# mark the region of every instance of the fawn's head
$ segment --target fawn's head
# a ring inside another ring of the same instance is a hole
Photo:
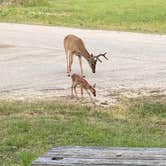
[[[98,58],[101,56],[102,56],[106,59],[108,60],[108,58],[104,55],[106,55],[106,51],[104,54],[100,54],[96,56],[95,56],[92,54],[90,54],[90,57],[88,59],[89,66],[91,67],[93,73],[97,72],[96,71],[96,67],[97,61],[101,62],[102,64],[102,61]]]
[[[96,88],[95,90],[96,84],[92,85],[94,86],[90,86],[90,90],[94,97],[95,95],[96,97]]]

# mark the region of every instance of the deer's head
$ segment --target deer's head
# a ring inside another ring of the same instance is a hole
[[[88,62],[91,68],[93,73],[97,72],[96,71],[96,66],[98,60],[101,64],[102,63],[101,59],[98,58],[102,56],[104,57],[104,58],[108,60],[108,58],[104,55],[106,55],[106,51],[104,54],[100,54],[96,56],[95,56],[92,54],[90,54],[90,59],[89,57]]]
[[[88,61],[90,68],[91,68],[93,73],[95,73],[97,60],[94,58],[93,54],[90,54],[90,58],[89,56]]]

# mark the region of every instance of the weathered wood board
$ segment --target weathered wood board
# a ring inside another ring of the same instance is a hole
[[[166,166],[166,148],[127,148],[105,147],[82,147],[77,146],[73,147],[57,147],[50,150],[44,155],[36,160],[32,162],[32,166],[77,166],[100,166],[98,165],[106,166],[110,165],[111,166]]]

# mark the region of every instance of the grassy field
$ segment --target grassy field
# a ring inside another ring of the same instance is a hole
[[[166,33],[166,1],[164,0],[109,0],[95,0],[91,1],[87,0],[0,0],[1,4],[0,11],[0,22],[14,22],[35,24],[54,25],[67,26],[74,27],[87,28],[104,29],[113,30],[132,31],[156,33]],[[14,1],[14,3],[6,3],[8,2]]]
[[[109,108],[104,108],[100,107],[94,108],[86,106],[74,105],[67,103],[63,104],[62,102],[54,101],[0,101],[0,165],[5,166],[30,166],[32,161],[33,160],[44,153],[50,148],[54,146],[67,145],[79,145],[112,146],[149,147],[166,147],[166,98],[163,99],[163,102],[157,102],[157,100],[153,98],[148,100],[144,99],[137,99],[131,100],[125,99],[116,106],[113,106]]]

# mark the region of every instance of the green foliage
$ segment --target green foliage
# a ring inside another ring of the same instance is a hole
[[[32,152],[28,151],[27,152],[23,152],[19,154],[18,155],[19,159],[20,157],[21,162],[21,166],[30,166],[32,162],[32,160],[34,160],[35,153],[34,155]]]
[[[143,104],[136,105],[133,111],[137,111],[135,112],[138,113],[140,115],[144,117],[145,116],[156,116],[165,117],[166,119],[166,108],[165,104],[158,103],[152,104],[154,103],[141,103]]]
[[[162,33],[166,33],[166,0],[146,0],[148,1],[140,0],[103,0],[95,0],[91,1],[83,0],[24,0],[16,0],[15,5],[2,7],[0,10],[0,20],[4,22],[15,22],[28,23],[50,25],[56,25],[77,27],[86,28],[108,29],[111,30],[136,31],[143,32]]]
[[[25,7],[32,6],[30,7],[35,6],[44,6],[49,4],[48,1],[49,0],[6,0],[8,1],[4,0],[0,0],[0,3],[2,3],[7,6],[21,6]]]
[[[49,4],[48,0],[23,0],[25,1],[24,4],[26,6],[31,6],[29,7],[37,6],[35,7],[45,6],[49,6]]]

